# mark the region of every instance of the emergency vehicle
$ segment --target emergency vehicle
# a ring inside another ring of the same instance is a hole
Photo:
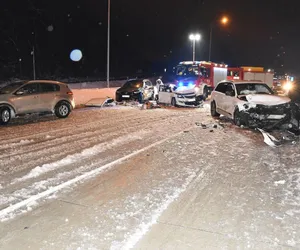
[[[217,84],[219,82],[227,79],[227,65],[212,62],[200,61],[184,61],[179,63],[175,68],[175,84],[177,88],[176,92],[183,94],[188,93],[189,95],[193,92],[196,97],[196,101],[198,102],[202,100],[205,100]]]
[[[265,71],[263,67],[255,67],[241,66],[243,67],[235,68],[228,68],[228,71],[227,80],[237,80],[260,81],[266,83],[271,89],[273,86],[273,82],[274,74],[271,70]]]

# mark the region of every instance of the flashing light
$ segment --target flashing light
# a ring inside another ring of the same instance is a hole
[[[194,83],[195,82],[189,82],[188,85],[188,87],[193,87]]]
[[[288,81],[287,81],[285,85],[283,87],[286,91],[290,91],[293,87],[292,83]]]
[[[178,85],[178,87],[182,87],[183,86],[183,82],[179,82]]]

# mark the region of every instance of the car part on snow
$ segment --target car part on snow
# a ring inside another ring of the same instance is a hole
[[[92,99],[88,102],[85,105],[85,106],[90,107],[109,107],[116,106],[116,104],[113,98],[107,97],[105,98],[98,98]]]

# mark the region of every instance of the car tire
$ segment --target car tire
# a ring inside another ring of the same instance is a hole
[[[10,122],[11,118],[11,112],[9,108],[7,107],[1,107],[0,110],[0,124],[2,125],[6,125]]]
[[[238,108],[236,108],[234,114],[234,124],[239,127],[245,124],[241,117],[241,114]]]
[[[208,88],[205,86],[203,90],[203,102],[204,100],[205,102],[208,97]]]
[[[118,96],[116,96],[116,102],[122,102],[122,98]]]
[[[210,106],[211,114],[212,117],[219,117],[220,115],[216,110],[216,105],[215,101],[212,101]]]
[[[62,101],[64,102],[60,102],[56,105],[55,110],[55,115],[59,118],[67,118],[71,112],[71,108],[69,103]]]
[[[171,100],[171,104],[173,107],[177,107],[179,105],[177,105],[175,97],[174,96]]]

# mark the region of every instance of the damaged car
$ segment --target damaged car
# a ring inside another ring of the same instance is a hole
[[[223,115],[232,119],[237,126],[246,126],[252,128],[261,128],[268,129],[279,128],[284,125],[290,125],[291,115],[291,99],[287,97],[275,95],[274,93],[268,85],[259,81],[224,81],[220,82],[212,93],[211,98],[211,116],[216,117]]]
[[[147,79],[131,79],[126,82],[121,88],[117,89],[116,94],[116,101],[119,102],[131,100],[135,101],[139,101],[141,103],[148,100],[153,100],[154,98],[154,87],[151,81]]]

